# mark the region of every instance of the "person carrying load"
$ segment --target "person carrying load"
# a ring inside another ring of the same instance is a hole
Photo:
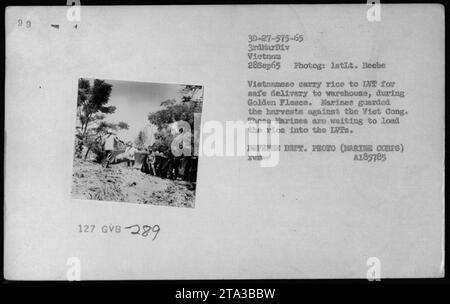
[[[107,134],[106,135],[103,140],[103,144],[104,156],[102,162],[102,167],[106,168],[110,168],[110,164],[114,161],[114,152],[116,149],[116,142],[120,142],[124,144],[124,142],[117,137],[115,133],[111,132]]]

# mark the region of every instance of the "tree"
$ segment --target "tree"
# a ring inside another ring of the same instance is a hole
[[[80,133],[83,138],[86,134],[90,125],[95,122],[104,118],[104,114],[110,114],[115,112],[116,107],[112,106],[107,106],[112,89],[112,85],[107,83],[103,80],[95,79],[92,86],[89,80],[81,78],[79,81],[78,98],[77,103],[78,117],[80,121]]]
[[[82,157],[81,152],[84,145],[87,149],[84,158],[86,159],[91,150],[98,155],[97,156],[101,155],[102,147],[102,137],[109,133],[122,129],[128,129],[129,125],[126,122],[112,123],[104,121],[106,114],[111,114],[115,112],[116,106],[107,106],[112,89],[112,85],[107,83],[103,80],[95,79],[92,84],[88,79],[79,78],[77,108],[77,114],[80,124],[76,129],[76,156]]]
[[[184,121],[188,122],[192,130],[194,130],[194,113],[201,113],[203,100],[203,86],[185,85],[180,91],[181,99],[180,103],[173,99],[166,100],[161,103],[163,109],[149,114],[148,119],[150,122],[158,127],[158,131],[155,135],[156,140],[152,148],[162,151],[166,151],[170,150],[170,145],[173,139],[173,135],[168,128],[169,125],[177,121]],[[193,137],[195,132],[191,131]],[[194,142],[192,139],[192,145]]]
[[[168,153],[170,152],[170,146],[174,137],[173,135],[168,128],[164,128],[155,133],[155,141],[152,146],[153,149],[161,152]]]
[[[143,130],[139,131],[138,135],[135,140],[134,142],[135,144],[139,150],[143,150],[145,147],[145,135],[143,131],[141,131]]]
[[[203,90],[203,86],[195,85],[185,85],[182,90],[181,88],[182,101],[185,102],[196,101],[201,100],[203,99],[203,92],[201,92],[202,94],[198,94],[201,96],[196,96],[196,94]]]

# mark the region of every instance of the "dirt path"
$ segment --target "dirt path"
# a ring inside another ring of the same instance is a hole
[[[128,168],[125,163],[112,165],[111,168],[103,169],[100,164],[79,159],[74,159],[72,190],[72,198],[108,201],[126,202],[159,205],[182,207],[194,207],[195,191],[187,189],[187,184],[183,182],[164,179],[143,173],[137,169]]]

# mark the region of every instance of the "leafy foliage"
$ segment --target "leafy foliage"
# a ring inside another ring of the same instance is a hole
[[[107,83],[103,80],[95,79],[92,86],[89,80],[81,78],[79,81],[77,107],[77,114],[80,124],[76,129],[76,156],[82,157],[83,146],[87,147],[87,151],[84,155],[85,159],[90,151],[94,152],[98,156],[102,154],[102,137],[108,134],[121,129],[128,129],[129,125],[123,121],[116,124],[104,121],[107,114],[113,114],[117,108],[113,106],[107,106],[112,89],[112,85]]]
[[[170,145],[174,137],[169,129],[169,125],[177,121],[184,121],[188,122],[192,131],[194,128],[194,113],[201,113],[203,100],[203,87],[201,86],[185,85],[180,92],[181,96],[181,102],[178,102],[174,99],[165,100],[160,105],[165,108],[149,114],[148,119],[150,122],[158,127],[158,131],[155,135],[155,142],[153,145],[153,149],[164,152],[170,152]]]
[[[78,98],[77,103],[78,111],[78,115],[81,125],[81,133],[84,134],[86,133],[90,123],[94,122],[105,117],[98,113],[106,114],[115,113],[116,107],[112,106],[107,106],[112,89],[112,85],[107,83],[103,80],[97,79],[94,80],[93,85],[86,79],[81,78],[79,81]]]
[[[141,130],[138,134],[138,135],[135,140],[134,143],[139,150],[141,150],[145,149],[145,135],[143,131]]]

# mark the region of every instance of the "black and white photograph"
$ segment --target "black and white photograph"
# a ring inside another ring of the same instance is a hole
[[[194,138],[194,122],[199,123],[203,100],[203,86],[197,85],[163,84],[97,79],[79,78],[78,88],[73,168],[73,182],[71,192],[72,198],[102,201],[120,202],[194,208],[195,204],[195,197],[198,157],[194,152],[199,147]]]
[[[264,281],[358,280],[369,284],[387,280],[441,280],[446,274],[445,141],[445,23],[446,7],[437,3],[393,4],[377,1],[354,3],[222,5],[118,5],[75,2],[50,5],[7,6],[5,12],[4,276],[7,281],[154,281],[166,298],[160,303],[223,302],[283,302],[281,285],[267,286]],[[197,288],[190,282],[215,281],[219,285]],[[182,286],[168,288],[164,281],[181,281]],[[260,286],[231,287],[235,285],[250,281]],[[146,301],[156,302],[151,291]]]

